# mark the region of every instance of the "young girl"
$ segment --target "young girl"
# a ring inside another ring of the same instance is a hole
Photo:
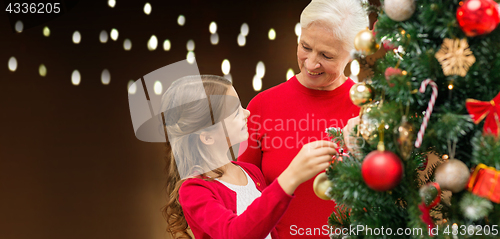
[[[164,210],[168,225],[167,231],[175,238],[191,238],[187,231],[189,226],[195,238],[228,238],[232,239],[243,238],[277,238],[275,226],[282,216],[293,198],[293,193],[298,186],[327,168],[335,151],[336,144],[328,141],[317,141],[306,144],[280,176],[268,186],[261,172],[254,164],[230,161],[227,156],[228,147],[248,139],[248,132],[246,121],[250,113],[239,105],[239,97],[229,81],[219,76],[205,76],[185,77],[178,80],[166,91],[162,99],[163,116],[168,136],[167,148],[168,176],[167,190],[169,200]]]

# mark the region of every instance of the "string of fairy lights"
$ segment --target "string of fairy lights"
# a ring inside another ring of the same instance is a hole
[[[252,80],[253,89],[258,92],[262,90],[262,80],[265,74],[265,65],[263,61],[259,61],[256,66],[256,73]],[[109,37],[113,41],[117,41],[119,37],[119,32],[116,28],[112,28],[109,33],[103,29],[99,34],[99,41],[103,44],[107,43]],[[242,23],[239,33],[236,40],[238,46],[243,47],[246,45],[246,38],[250,31],[248,23]],[[217,33],[218,27],[216,22],[212,21],[209,25],[210,41],[213,46],[219,44],[219,36]],[[187,41],[186,46],[187,51],[186,60],[192,64],[195,60],[195,43],[192,39]],[[232,77],[230,72],[231,66],[229,59],[224,59],[221,64],[221,68],[222,72],[226,78],[232,81]],[[147,42],[147,47],[149,51],[155,51],[158,47],[158,38],[153,34]],[[78,69],[74,69],[71,75],[71,81],[73,85],[78,86],[81,82],[82,77]],[[108,85],[111,81],[111,72],[107,69],[103,69],[101,76],[101,81],[103,85]],[[15,56],[11,56],[8,61],[8,69],[12,72],[16,72],[18,65],[18,61]],[[77,30],[72,33],[72,42],[75,44],[80,44],[82,40],[82,34]],[[125,38],[123,41],[123,50],[130,51],[133,45],[131,39]],[[48,73],[48,69],[44,64],[40,64],[38,70],[40,77],[46,77]],[[129,94],[135,94],[136,90],[134,80],[129,80],[127,87]],[[163,42],[163,50],[168,52],[173,48],[170,39],[165,39]],[[276,39],[277,35],[275,28],[270,28],[268,32],[268,39],[272,41]],[[151,3],[145,3],[143,10],[144,14],[150,15],[153,9]],[[17,33],[22,33],[24,27],[22,21],[17,21],[14,26]],[[301,29],[300,23],[297,23],[294,28],[298,43],[300,39]],[[180,26],[184,26],[187,18],[183,15],[179,15],[176,22]],[[154,86],[155,93],[162,94],[162,89],[161,82],[156,82]],[[293,68],[289,68],[286,73],[286,81],[295,75]],[[45,26],[42,32],[44,37],[50,37],[51,31],[49,27]],[[116,5],[116,0],[108,0],[108,6],[113,9]]]

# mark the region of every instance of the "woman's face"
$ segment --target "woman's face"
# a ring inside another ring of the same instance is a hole
[[[297,52],[298,64],[301,71],[297,76],[299,82],[307,88],[321,90],[332,90],[343,84],[347,78],[345,76],[343,72],[350,58],[349,52],[343,49],[342,42],[334,37],[331,30],[324,25],[319,23],[311,23],[308,28],[303,28],[298,46]]]
[[[248,137],[247,119],[250,115],[250,111],[246,110],[247,109],[242,108],[241,103],[240,104],[236,111],[227,117],[224,121],[227,131],[227,135],[230,140],[232,145],[245,141]],[[239,101],[239,98],[234,88],[235,87],[230,86],[228,90],[227,95],[234,97]]]

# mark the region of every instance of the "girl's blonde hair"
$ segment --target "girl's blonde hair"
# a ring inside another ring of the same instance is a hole
[[[215,95],[225,95],[231,85],[230,81],[222,77],[209,75],[185,77],[173,82],[162,98],[161,109],[164,125],[168,139],[165,146],[166,171],[168,174],[166,187],[168,198],[167,204],[162,210],[167,222],[167,231],[175,238],[191,238],[187,231],[188,225],[184,216],[179,200],[179,189],[185,179],[181,178],[181,175],[193,174],[197,167],[206,168],[206,163],[205,159],[211,156],[207,146],[200,140],[198,132],[201,130],[206,131],[210,131],[214,129],[216,123],[221,121],[224,117],[223,110],[225,101],[220,97],[209,97]],[[218,168],[213,170],[220,178],[224,172]],[[213,180],[214,178],[209,179],[202,177],[205,180]],[[199,97],[206,94],[206,98]]]

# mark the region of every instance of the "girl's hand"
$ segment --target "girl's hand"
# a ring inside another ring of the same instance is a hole
[[[302,148],[290,164],[277,179],[279,184],[287,194],[292,195],[296,188],[303,183],[327,168],[332,160],[332,156],[336,154],[337,145],[331,141],[319,140],[304,145]]]
[[[351,136],[350,135],[350,134],[354,128],[354,127],[360,123],[360,119],[358,115],[357,117],[356,117],[349,119],[347,124],[342,130],[344,138],[344,142],[347,147],[348,150],[352,152],[355,152],[354,149],[356,141],[356,138]]]

